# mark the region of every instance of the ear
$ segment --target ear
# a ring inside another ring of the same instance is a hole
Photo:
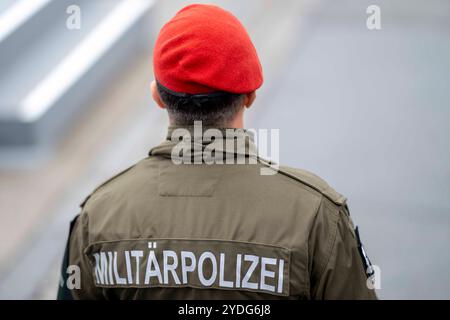
[[[150,85],[151,93],[153,99],[157,104],[160,108],[165,109],[166,107],[161,99],[161,98],[158,92],[156,82],[157,81],[153,80]]]
[[[252,105],[256,98],[256,91],[254,91],[247,94],[245,99],[244,104],[246,108],[250,108],[251,104]]]

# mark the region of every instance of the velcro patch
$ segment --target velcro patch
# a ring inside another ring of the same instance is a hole
[[[146,288],[157,287],[177,287],[210,288],[226,290],[242,290],[288,296],[289,292],[290,249],[282,247],[262,244],[236,241],[201,239],[138,239],[98,242],[91,245],[85,250],[93,268],[94,278],[98,287],[106,287],[122,288],[131,287]]]

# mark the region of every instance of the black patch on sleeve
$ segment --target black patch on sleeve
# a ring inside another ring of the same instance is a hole
[[[361,241],[361,240],[358,227],[355,228],[355,233],[357,241],[358,251],[362,260],[365,271],[367,278],[371,277],[374,273],[375,272],[372,266],[372,264],[367,254]]]
[[[69,256],[70,240],[74,225],[79,215],[78,215],[70,222],[69,235],[67,241],[63,259],[60,272],[60,276],[58,289],[57,296],[57,300],[74,300],[70,291],[67,287],[67,281],[68,277],[67,272],[66,272],[69,265]]]

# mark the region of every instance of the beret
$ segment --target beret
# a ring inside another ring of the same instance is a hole
[[[217,6],[209,5],[194,4],[185,7],[177,12],[175,16],[162,27],[156,41],[153,54],[153,65],[156,80],[163,86],[175,92],[194,94],[201,94],[221,91],[233,93],[248,93],[257,89],[262,85],[263,79],[262,68],[255,48],[245,28],[235,16]]]

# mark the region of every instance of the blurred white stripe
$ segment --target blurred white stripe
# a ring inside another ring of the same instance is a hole
[[[102,21],[98,25],[79,45],[46,76],[24,99],[21,105],[21,116],[22,120],[31,122],[37,119],[49,108],[54,104],[56,100],[85,74],[111,47],[126,31],[129,27],[147,11],[152,6],[154,1],[144,0],[124,0],[114,8],[114,10]]]
[[[26,21],[52,0],[35,0],[31,1],[27,0],[22,0],[17,2],[2,13],[0,15],[0,42],[2,41],[12,33]]]

